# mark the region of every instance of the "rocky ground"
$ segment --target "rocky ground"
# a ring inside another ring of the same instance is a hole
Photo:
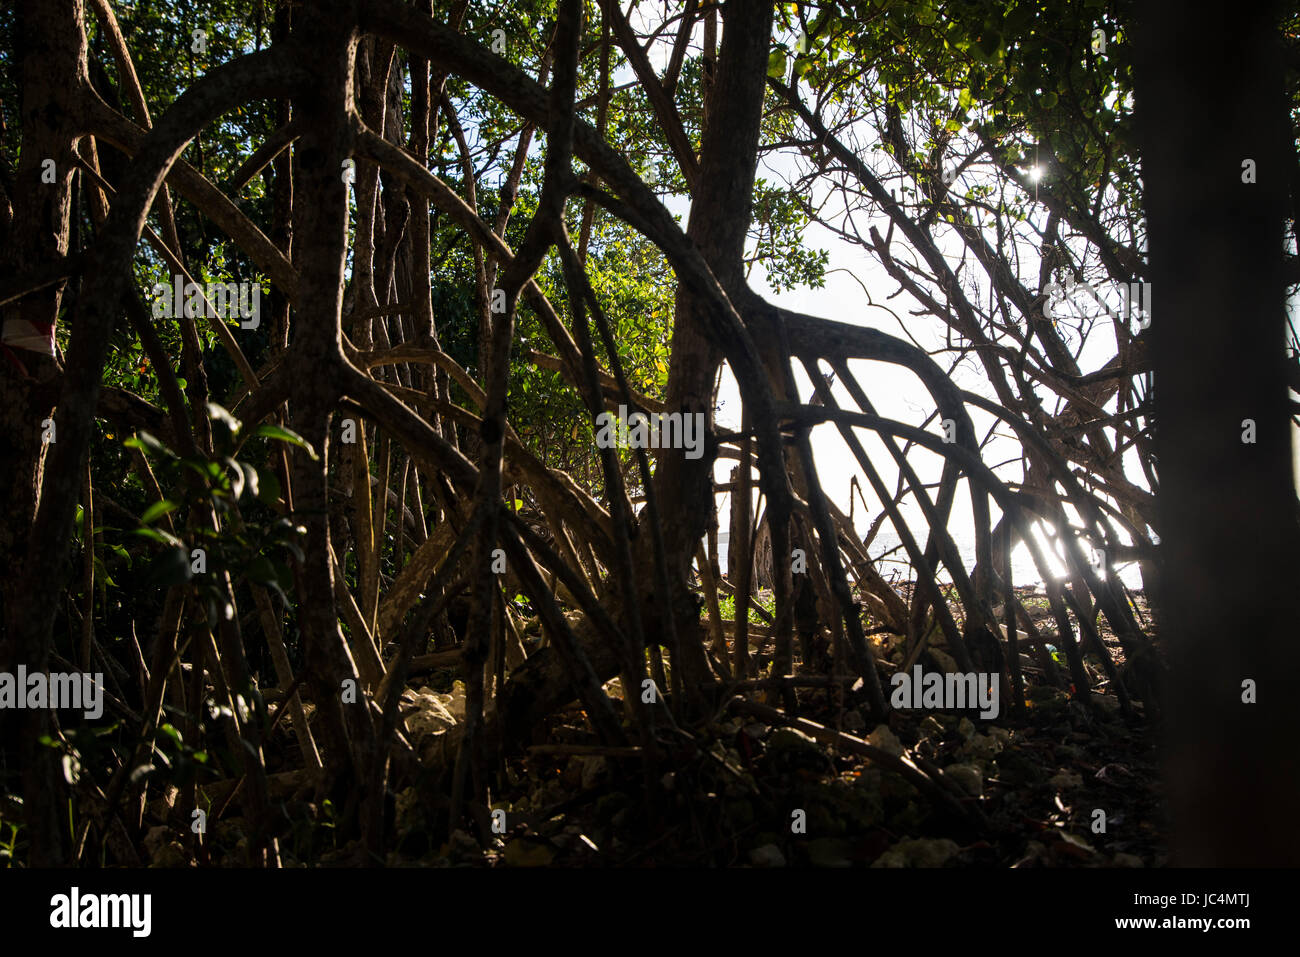
[[[1155,749],[1140,704],[1126,721],[1097,657],[1085,663],[1096,688],[1085,697],[1041,684],[1041,669],[1032,654],[1022,657],[1027,689],[1025,713],[989,721],[952,714],[894,710],[886,724],[868,726],[860,694],[818,688],[797,690],[799,714],[829,730],[939,769],[973,820],[918,790],[914,783],[879,762],[795,729],[722,708],[713,723],[673,737],[671,767],[655,782],[656,806],[647,806],[640,758],[605,752],[593,743],[577,710],[556,719],[539,747],[507,768],[511,785],[496,798],[506,813],[507,833],[486,853],[465,835],[435,848],[419,840],[423,812],[414,792],[399,800],[398,825],[405,838],[393,864],[641,866],[668,865],[886,867],[941,866],[1040,867],[1139,867],[1164,865],[1166,825]],[[1045,596],[1027,587],[1021,596],[1064,673],[1068,674]],[[900,663],[902,641],[875,635],[878,652]],[[940,669],[952,663],[939,640],[924,662]],[[1102,638],[1122,669],[1123,655],[1103,621]],[[1140,615],[1148,615],[1143,597],[1136,595]],[[763,691],[744,695],[759,702]]]
[[[772,708],[768,689],[733,687],[721,694],[713,719],[685,728],[661,729],[664,758],[649,775],[638,750],[602,748],[576,703],[536,730],[535,747],[506,761],[491,792],[493,841],[486,850],[463,831],[438,841],[435,817],[447,804],[442,786],[422,781],[392,796],[391,815],[397,838],[387,863],[398,866],[513,866],[1148,867],[1164,865],[1167,827],[1153,734],[1139,704],[1126,718],[1096,655],[1086,665],[1096,688],[1085,695],[1073,693],[1045,597],[1028,588],[1020,595],[1040,629],[1047,654],[1060,661],[1064,688],[1045,684],[1040,658],[1028,647],[1021,660],[1027,689],[1024,713],[1013,715],[1005,699],[998,717],[896,709],[883,724],[870,723],[863,693],[845,685],[796,688],[798,727]],[[338,847],[329,837],[330,808],[315,806],[301,789],[281,806],[294,825],[280,845],[285,866],[344,865],[359,860],[357,846]],[[464,691],[451,667],[433,673],[403,698],[408,734],[419,750],[464,719]],[[239,864],[244,840],[240,818],[223,816],[211,830],[208,861]],[[907,652],[901,637],[873,634],[884,686]],[[158,866],[184,866],[192,862],[162,827],[148,854]],[[953,668],[941,639],[920,658],[928,671]],[[1101,632],[1122,673],[1123,658],[1113,634]],[[755,662],[771,661],[759,637]],[[899,771],[898,757],[926,774]],[[615,700],[622,697],[617,679],[606,687]],[[287,720],[279,733],[288,743]]]

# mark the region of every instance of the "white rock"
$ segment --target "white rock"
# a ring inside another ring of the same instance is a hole
[[[784,867],[786,863],[784,856],[779,848],[774,844],[767,844],[749,851],[750,862],[757,867]]]
[[[881,724],[876,727],[867,738],[868,743],[894,756],[900,756],[905,752],[901,743],[887,725]]]
[[[968,764],[953,764],[944,769],[943,774],[954,782],[966,793],[974,797],[982,796],[982,777],[978,769]]]

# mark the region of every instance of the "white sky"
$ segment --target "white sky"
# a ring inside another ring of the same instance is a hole
[[[909,336],[928,348],[943,346],[945,327],[935,316],[909,316],[916,303],[905,294],[886,302],[898,287],[875,258],[815,222],[803,232],[806,247],[829,251],[825,287],[777,293],[767,285],[762,267],[756,266],[750,276],[751,287],[769,300],[794,311],[874,328],[906,338],[895,316],[871,303],[886,303],[906,323]],[[911,373],[886,363],[856,361],[850,367],[880,415],[919,426],[933,410],[928,392]],[[858,530],[864,532],[880,510],[874,495],[835,426],[827,423],[813,429],[810,440],[825,493],[844,511],[850,511],[851,479],[855,476],[873,510],[865,516],[859,502],[853,512]],[[1100,324],[1091,335],[1078,361],[1084,373],[1096,369],[1114,354],[1114,337]],[[734,378],[724,369],[716,421],[723,428],[739,428],[741,402]],[[897,472],[882,443],[867,429],[854,430],[889,489],[896,488]],[[958,539],[970,534],[972,519],[969,497],[963,481],[948,525]],[[760,164],[758,176],[777,183],[788,180],[795,167],[793,157],[770,153]],[[962,365],[953,375],[960,387],[992,398],[991,389],[982,375]],[[984,459],[991,467],[1019,453],[1015,441],[995,438],[984,449]],[[925,483],[936,481],[941,467],[938,457],[921,450],[911,460]],[[903,502],[903,514],[921,541],[926,527],[919,508],[909,497]],[[666,69],[670,44],[662,41],[651,48],[648,54],[658,73]],[[1013,556],[1017,578],[1028,570],[1030,581],[1037,578],[1023,544]],[[1131,451],[1125,458],[1127,478],[1145,489],[1148,485]],[[869,220],[858,214],[856,225],[863,236],[871,224],[886,228],[887,216],[878,210]],[[1294,470],[1300,490],[1300,428],[1291,427]],[[792,364],[803,400],[814,393],[799,362]],[[977,410],[970,413],[981,439],[992,423],[992,418]],[[717,482],[727,482],[734,460],[720,458],[714,471]],[[677,196],[666,203],[686,223],[690,201]],[[1075,301],[1087,315],[1100,316],[1099,323],[1108,323],[1100,308],[1077,296]],[[1005,478],[1018,482],[1022,476],[1018,461],[996,471]],[[632,28],[646,32],[644,7],[632,7]],[[1132,586],[1141,585],[1135,564],[1121,569],[1121,577]],[[841,383],[832,388],[838,403],[855,408]],[[1293,324],[1300,311],[1299,295],[1288,302]],[[1036,274],[1037,262],[1021,263],[1022,275]],[[620,84],[634,78],[626,66],[614,79]],[[719,494],[719,509],[729,509],[729,495]],[[940,353],[935,360],[946,369],[952,358]],[[700,44],[702,28],[697,27],[692,45]],[[1102,289],[1106,301],[1116,301]]]
[[[762,266],[754,266],[749,285],[768,300],[795,311],[861,326],[870,326],[904,339],[911,338],[931,350],[943,347],[947,326],[935,317],[909,315],[919,305],[905,293],[891,300],[898,287],[874,256],[814,222],[803,231],[803,242],[809,249],[827,249],[829,256],[824,287],[777,293],[767,285]],[[823,424],[810,433],[815,461],[826,494],[845,512],[852,511],[859,532],[863,534],[882,509],[834,424]],[[930,395],[912,373],[888,363],[856,361],[849,366],[880,415],[919,427],[933,411]],[[1114,338],[1100,307],[1077,295],[1073,299],[1086,315],[1101,317],[1078,361],[1083,372],[1093,371],[1114,354]],[[1017,482],[1022,478],[1017,441],[995,438],[984,447],[984,461],[1006,480]],[[741,402],[734,380],[724,366],[716,421],[723,430],[739,428]],[[872,431],[854,430],[891,493],[898,482],[892,457]],[[966,481],[961,482],[948,527],[959,543],[969,539],[973,525]],[[794,154],[769,154],[761,161],[758,176],[776,185],[789,180],[797,167]],[[975,362],[968,358],[952,375],[959,387],[993,398],[991,389]],[[942,466],[939,456],[916,448],[909,459],[925,483],[937,481]],[[1012,554],[1016,577],[1021,583],[1039,579],[1023,545]],[[661,75],[666,68],[674,29],[647,51],[652,64]],[[884,211],[854,212],[855,227],[864,236],[872,224],[884,231],[889,221]],[[901,511],[920,542],[927,528],[919,508],[908,496]],[[1020,276],[1037,276],[1036,242],[1021,250]],[[941,232],[936,241],[954,267],[961,254],[956,239]],[[687,223],[691,206],[687,197],[674,196],[664,200],[668,209]],[[982,438],[995,420],[981,410],[969,409],[977,434]],[[647,32],[646,7],[634,5],[630,14],[634,31]],[[885,173],[893,160],[868,151],[859,155],[871,166]],[[859,499],[850,507],[850,484],[854,475],[871,508],[865,515]],[[814,393],[800,364],[793,363],[801,398],[807,399]],[[1130,455],[1126,457],[1127,478],[1145,489],[1145,479]],[[728,481],[733,459],[718,459],[714,475],[719,484]],[[832,390],[842,407],[857,408],[840,382]],[[630,67],[623,66],[610,78],[615,86],[634,80]],[[1132,586],[1141,585],[1135,564],[1121,569],[1121,577]],[[721,528],[727,528],[728,495],[718,495]],[[962,278],[974,300],[987,302],[988,289],[969,290],[968,270]],[[1300,429],[1293,429],[1293,455],[1300,475]],[[952,356],[940,352],[933,359],[946,370]],[[702,28],[698,26],[692,43],[698,49]],[[865,129],[861,141],[870,144],[875,137]],[[892,537],[888,521],[880,531]],[[1044,400],[1055,398],[1040,386]],[[1015,457],[1009,465],[997,469],[1000,462]],[[1052,547],[1043,540],[1050,561]],[[1102,290],[1103,297],[1112,302],[1116,299]],[[906,323],[906,332],[894,315]]]
[[[803,232],[804,244],[811,249],[826,249],[829,255],[824,287],[776,293],[767,283],[762,265],[754,266],[749,285],[772,302],[794,311],[852,324],[873,327],[904,339],[909,336],[930,350],[944,346],[946,326],[934,316],[910,316],[917,303],[905,294],[888,301],[899,287],[874,257],[815,222]],[[812,429],[811,440],[815,462],[825,493],[846,513],[852,510],[859,533],[865,533],[882,508],[835,425],[824,424]],[[849,366],[880,415],[919,427],[934,410],[928,391],[911,372],[886,362],[855,361]],[[899,473],[883,443],[869,429],[854,430],[891,493],[896,487]],[[741,401],[734,379],[724,366],[716,421],[723,430],[739,428]],[[961,482],[948,526],[959,542],[972,535],[973,521],[966,481]],[[760,163],[758,176],[776,184],[789,180],[797,169],[793,154],[767,154]],[[1110,358],[1104,329],[1098,328],[1079,362],[1086,373]],[[919,448],[909,458],[924,483],[937,482],[943,463],[938,456]],[[995,438],[985,447],[984,460],[990,467],[1019,454],[1017,442]],[[960,387],[992,398],[992,390],[981,374],[959,366],[953,377]],[[904,517],[922,544],[927,527],[919,507],[909,495],[901,505]],[[855,210],[855,225],[864,236],[872,224],[884,231],[888,224],[887,214],[877,210],[869,217]],[[1038,579],[1023,544],[1012,554],[1017,578]],[[650,60],[661,74],[666,67],[670,45],[660,42],[649,50]],[[669,197],[665,205],[687,223],[691,204],[686,197]],[[982,438],[995,420],[980,410],[969,410],[978,435]],[[814,392],[800,363],[793,366],[801,398],[807,400]],[[854,475],[871,508],[865,515],[859,499],[850,508],[851,482]],[[714,477],[720,484],[728,481],[734,459],[718,459]],[[842,407],[857,408],[842,384],[836,381],[832,392]],[[1020,481],[1022,474],[1018,461],[996,471],[1008,480]],[[719,493],[720,523],[725,530],[730,495]],[[1135,565],[1120,572],[1129,585],[1141,585]],[[940,246],[955,264],[959,247],[940,238]],[[611,79],[623,84],[635,78],[626,66]],[[646,29],[639,8],[633,7],[633,29]],[[952,357],[940,353],[933,358],[947,370]],[[1138,470],[1129,479],[1146,486]],[[893,532],[887,520],[881,535]],[[1044,538],[1045,554],[1053,551]],[[905,332],[894,315],[907,324]],[[1036,261],[1021,266],[1036,269]],[[992,504],[995,522],[999,510]]]

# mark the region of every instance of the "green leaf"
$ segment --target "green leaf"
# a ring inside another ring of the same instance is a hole
[[[162,544],[173,546],[179,546],[183,544],[180,539],[165,530],[147,527],[132,530],[132,533],[138,536],[152,540]]]
[[[1003,43],[1003,37],[995,30],[988,30],[977,37],[976,48],[984,59],[993,59]]]
[[[108,587],[117,587],[116,584],[108,573],[107,567],[99,556],[95,556],[92,563],[99,583]]]
[[[257,469],[250,464],[238,461],[235,461],[235,466],[241,473],[243,477],[245,487],[250,494],[254,497],[259,497],[259,474]]]
[[[169,723],[164,723],[159,727],[159,731],[173,741],[177,748],[183,748],[183,739],[180,731]]]
[[[207,407],[209,418],[215,423],[222,423],[232,435],[239,432],[241,425],[240,421],[231,414],[228,410],[216,403],[208,402]]]
[[[222,460],[230,468],[229,478],[233,497],[237,500],[241,497],[245,486],[245,475],[243,469],[237,461],[228,457]]]
[[[256,469],[257,483],[250,485],[255,489],[254,493],[261,502],[269,506],[273,506],[280,500],[282,492],[279,480],[275,472],[270,469]]]
[[[786,55],[781,50],[773,50],[769,56],[767,75],[778,80],[785,76],[787,59]]]
[[[148,432],[141,430],[134,436],[124,440],[123,445],[129,448],[133,448],[145,452],[151,452],[173,458],[177,457],[173,451],[158,439]]]
[[[159,518],[171,513],[180,507],[178,502],[166,499],[151,504],[145,511],[141,517],[141,522],[146,525],[150,524]]]
[[[254,431],[255,435],[289,443],[305,450],[313,461],[319,460],[319,456],[310,443],[305,440],[302,436],[290,429],[275,425],[267,424],[262,424]]]
[[[180,544],[167,549],[152,562],[146,574],[146,579],[159,586],[165,587],[190,582],[192,575],[189,552]]]

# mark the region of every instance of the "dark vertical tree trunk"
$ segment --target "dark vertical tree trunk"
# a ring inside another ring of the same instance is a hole
[[[84,11],[80,0],[33,0],[18,4],[18,33],[25,43],[21,66],[23,137],[10,238],[0,256],[4,275],[25,276],[51,267],[67,252],[79,96],[87,81]],[[0,373],[0,500],[6,504],[0,523],[0,567],[6,571],[0,590],[0,671],[12,672],[19,662],[32,671],[47,671],[52,649],[48,634],[36,636],[20,628],[26,606],[22,570],[29,546],[60,548],[60,544],[32,541],[31,530],[40,495],[46,449],[43,422],[54,415],[54,331],[64,286],[58,283],[28,296],[4,311],[4,351]],[[0,738],[6,754],[18,753],[29,817],[32,864],[49,866],[66,863],[68,836],[58,753],[37,743],[50,729],[50,713],[44,710],[22,710],[5,715]],[[58,440],[58,421],[53,422],[52,438]],[[76,482],[81,470],[67,479]]]
[[[76,78],[86,76],[84,18],[79,0],[54,3],[20,3],[17,30],[25,39],[21,63],[22,145],[16,177],[13,220],[0,257],[0,274],[19,278],[51,267],[68,249],[77,93]],[[46,445],[42,442],[42,421],[52,413],[56,390],[36,387],[56,374],[52,363],[54,328],[63,291],[63,283],[45,287],[2,309],[4,352],[0,367],[0,450],[0,499],[7,504],[0,525],[0,567],[15,568],[26,548],[38,497]],[[8,573],[0,587],[6,617],[14,605],[11,591],[19,576]]]
[[[1300,605],[1294,583],[1300,555],[1284,350],[1283,231],[1291,150],[1278,24],[1269,4],[1244,5],[1217,21],[1212,42],[1178,2],[1152,2],[1145,7],[1136,90],[1149,228],[1151,279],[1159,311],[1152,323],[1162,566],[1160,600],[1171,665],[1169,766],[1178,862],[1193,865],[1295,864],[1300,861],[1300,823],[1292,812],[1300,786],[1300,756],[1293,737],[1295,703],[1300,700],[1300,647],[1295,631]],[[1243,681],[1255,685],[1258,703],[1243,703]],[[1257,182],[1243,182],[1244,161],[1255,161]],[[1254,442],[1242,441],[1247,419],[1254,423]]]
[[[750,221],[773,7],[770,0],[734,0],[727,8],[717,73],[706,102],[706,121],[701,150],[699,176],[693,194],[688,232],[723,287],[743,280],[743,250]],[[656,482],[663,515],[674,517],[665,523],[664,537],[673,589],[672,603],[684,660],[680,664],[688,681],[698,681],[710,672],[703,650],[698,610],[688,589],[689,566],[715,508],[710,482],[714,459],[710,451],[697,460],[688,460],[680,449],[660,453]],[[713,386],[722,351],[705,335],[706,321],[698,312],[708,307],[691,291],[679,286],[672,343],[673,362],[667,387],[667,406],[670,411],[703,412],[711,425]],[[647,621],[653,622],[663,603],[647,602]],[[648,534],[643,537],[643,567],[650,567]]]
[[[352,796],[364,803],[364,789],[374,757],[374,730],[364,694],[345,704],[340,691],[346,680],[361,686],[362,674],[341,633],[334,597],[334,574],[327,494],[331,448],[332,409],[338,400],[344,360],[340,353],[343,271],[348,241],[348,195],[338,173],[353,147],[351,133],[344,120],[355,97],[354,67],[358,36],[350,26],[356,13],[347,0],[335,0],[313,17],[296,21],[295,39],[318,57],[312,65],[321,86],[296,102],[295,113],[304,119],[306,131],[296,150],[303,197],[311,197],[294,210],[295,228],[301,237],[293,250],[305,290],[297,307],[314,318],[296,334],[287,359],[301,373],[295,376],[290,398],[295,411],[295,424],[321,454],[319,462],[298,457],[293,484],[306,532],[305,560],[301,566],[299,615],[304,644],[307,682],[320,712],[325,765],[335,787],[357,789]]]

